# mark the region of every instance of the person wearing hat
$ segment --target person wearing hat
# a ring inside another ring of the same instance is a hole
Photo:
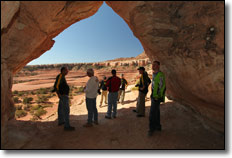
[[[139,81],[139,83],[134,87],[139,87],[139,94],[136,107],[136,110],[132,110],[137,113],[137,117],[145,117],[145,99],[146,95],[148,92],[148,88],[151,82],[150,78],[148,76],[147,72],[146,72],[144,67],[140,67],[136,70],[139,70],[139,74],[141,75]]]
[[[120,101],[123,106],[123,104],[125,96],[125,90],[127,87],[128,83],[126,79],[124,78],[124,74],[121,74],[121,83],[119,92],[118,97],[118,103]]]
[[[106,88],[107,79],[105,75],[103,78],[103,79],[100,84],[100,87],[99,87],[102,91],[101,96],[100,107],[102,107],[103,98],[105,98],[105,104],[107,104],[107,86]]]

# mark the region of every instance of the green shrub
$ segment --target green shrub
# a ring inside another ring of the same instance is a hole
[[[17,95],[18,93],[18,91],[16,90],[12,92],[14,93],[12,94]]]
[[[48,112],[41,107],[39,109],[34,112],[34,114],[35,116],[40,117],[42,115],[46,114]]]
[[[48,89],[44,88],[39,88],[41,89],[37,90],[37,94],[47,94],[48,93]]]
[[[30,111],[32,107],[30,104],[27,104],[23,106],[23,110],[28,111]]]
[[[35,121],[39,119],[37,116],[34,116],[29,120],[34,121]]]
[[[15,110],[22,110],[22,105],[18,105],[14,107],[17,109]]]
[[[18,97],[13,97],[14,103],[20,103],[20,101]]]
[[[23,104],[30,104],[33,99],[32,97],[25,97],[23,100]]]
[[[49,97],[44,95],[40,96],[36,96],[38,97],[38,100],[36,100],[36,104],[37,103],[40,104],[38,103],[43,103],[47,102]]]
[[[27,114],[28,113],[23,110],[16,110],[15,113],[15,117],[18,118],[23,117],[27,115]]]
[[[30,92],[31,95],[35,95],[36,93],[33,91]]]
[[[32,76],[38,75],[38,73],[31,73],[31,77]]]
[[[43,108],[52,107],[53,107],[53,104],[49,104],[51,105],[48,104],[46,105],[42,105]]]
[[[21,91],[19,93],[18,91],[18,96],[23,96],[25,92]]]
[[[43,106],[39,105],[34,105],[36,106],[32,106],[31,109],[31,110],[35,110],[34,111],[39,109]]]

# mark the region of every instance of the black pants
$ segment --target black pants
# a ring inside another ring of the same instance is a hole
[[[161,130],[160,117],[160,100],[155,100],[152,96],[151,99],[151,105],[149,117],[149,127],[150,131],[159,130]]]

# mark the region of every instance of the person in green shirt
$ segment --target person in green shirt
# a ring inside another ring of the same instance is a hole
[[[151,106],[149,116],[149,127],[148,136],[152,136],[154,131],[161,131],[160,116],[160,102],[164,102],[165,100],[165,92],[166,90],[165,77],[164,73],[160,71],[160,62],[158,61],[153,61],[152,66],[153,74],[152,81],[152,85],[151,102]]]

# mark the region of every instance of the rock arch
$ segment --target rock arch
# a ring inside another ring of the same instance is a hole
[[[165,74],[167,79],[168,95],[174,99],[187,105],[200,115],[209,125],[224,133],[224,2],[147,2],[143,1],[129,2],[112,2],[108,1],[107,4],[119,15],[124,19],[131,29],[136,37],[140,40],[150,60],[159,60],[162,64],[161,69]],[[1,1],[1,101],[1,127],[2,144],[7,141],[7,121],[13,118],[14,113],[11,88],[13,75],[29,62],[38,57],[51,48],[55,42],[52,39],[69,26],[96,13],[103,2],[78,2],[74,1],[68,2],[19,2]]]

